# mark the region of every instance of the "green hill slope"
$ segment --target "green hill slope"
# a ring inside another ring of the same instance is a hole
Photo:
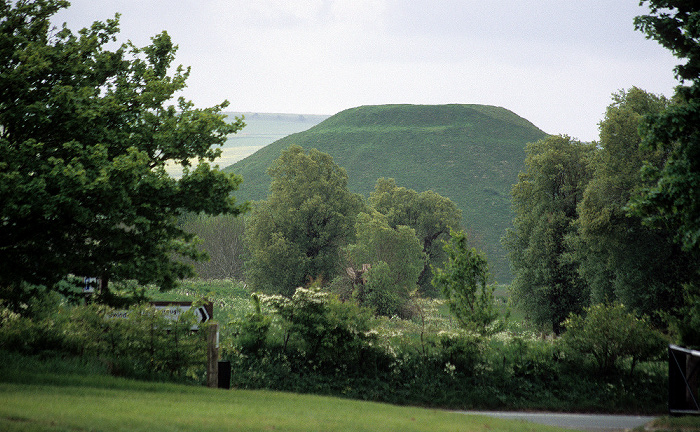
[[[543,138],[547,135],[528,121],[503,108],[480,105],[383,105],[359,107],[342,111],[308,130],[285,137],[261,149],[252,155],[226,168],[244,177],[244,182],[236,198],[246,200],[260,200],[267,196],[270,179],[265,171],[284,149],[295,143],[306,149],[315,148],[331,155],[338,164],[348,170],[350,190],[367,196],[373,190],[376,180],[381,177],[395,178],[398,185],[419,191],[432,190],[453,200],[463,212],[465,226],[479,247],[486,252],[494,275],[499,282],[509,282],[511,277],[500,239],[511,222],[510,190],[523,166],[525,144]]]

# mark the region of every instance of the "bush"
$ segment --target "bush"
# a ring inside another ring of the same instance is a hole
[[[235,340],[235,344],[239,347],[242,354],[247,355],[259,355],[265,346],[268,334],[272,322],[272,318],[262,313],[260,296],[257,294],[251,294],[251,300],[254,307],[254,311],[247,314],[244,318],[231,323],[235,329],[233,333]]]
[[[396,316],[407,318],[411,316],[405,306],[409,297],[408,293],[403,293],[398,290],[395,284],[388,264],[382,260],[371,267],[366,274],[366,281],[362,292],[361,304],[374,308],[376,314],[389,317]]]
[[[326,370],[334,369],[340,367],[362,372],[368,357],[372,357],[372,343],[376,341],[376,336],[370,332],[372,313],[370,309],[360,307],[351,302],[343,303],[329,293],[324,292],[317,288],[297,288],[291,299],[281,296],[273,296],[263,297],[263,302],[270,306],[281,319],[281,324],[285,333],[283,345],[284,349],[292,349],[303,354],[309,365]]]
[[[441,361],[445,366],[445,371],[449,374],[458,373],[467,376],[474,375],[477,365],[483,359],[482,344],[482,340],[480,337],[466,333],[442,333],[438,335],[440,346],[440,352]]]
[[[561,340],[564,351],[573,357],[587,357],[592,358],[599,372],[605,374],[610,374],[621,368],[623,359],[630,360],[630,375],[634,372],[635,366],[641,361],[651,360],[659,357],[663,352],[665,345],[663,338],[660,333],[651,328],[646,317],[638,318],[627,310],[625,306],[619,303],[610,305],[600,304],[585,308],[586,316],[572,314],[562,325],[567,329]]]
[[[41,318],[23,317],[6,309],[0,310],[0,346],[7,351],[33,355],[37,354],[58,355],[88,359],[95,359],[103,363],[113,375],[141,378],[202,381],[205,372],[206,350],[206,332],[193,333],[191,329],[195,321],[193,311],[186,312],[176,321],[168,320],[163,312],[147,305],[135,307],[121,313],[126,318],[116,318],[115,310],[102,305],[91,304],[84,306],[73,306],[61,305]]]

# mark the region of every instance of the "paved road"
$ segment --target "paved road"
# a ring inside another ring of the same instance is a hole
[[[557,426],[574,430],[602,432],[621,431],[632,429],[644,425],[656,417],[638,416],[618,415],[580,414],[550,413],[499,412],[473,411],[461,411],[460,413],[475,415],[482,415],[513,420],[521,420],[536,423]]]

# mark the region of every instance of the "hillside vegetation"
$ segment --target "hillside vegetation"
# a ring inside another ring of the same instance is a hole
[[[510,190],[523,166],[525,144],[544,138],[547,134],[528,121],[503,108],[483,105],[456,105],[395,105],[365,106],[342,111],[308,130],[280,139],[225,169],[244,176],[244,183],[236,195],[240,200],[260,200],[267,196],[270,178],[265,171],[284,149],[295,143],[307,149],[315,148],[332,156],[335,162],[347,170],[350,190],[368,196],[379,177],[395,178],[398,185],[419,191],[432,190],[451,199],[463,212],[464,223],[476,244],[486,252],[494,275],[499,282],[509,282],[510,274],[500,239],[511,222]]]

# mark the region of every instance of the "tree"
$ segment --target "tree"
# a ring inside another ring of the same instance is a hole
[[[619,301],[639,313],[651,315],[658,310],[671,311],[682,303],[682,285],[692,277],[698,265],[673,242],[674,233],[644,226],[640,217],[628,213],[627,205],[640,189],[648,185],[642,178],[640,170],[645,162],[658,167],[663,161],[663,153],[640,146],[641,138],[638,129],[645,116],[657,114],[669,104],[665,97],[647,93],[634,87],[627,91],[621,91],[613,96],[613,101],[600,124],[600,139],[590,165],[592,177],[585,190],[578,208],[577,237],[573,240],[576,257],[580,264],[579,270],[591,287],[592,301],[596,303]]]
[[[467,236],[463,231],[456,232],[452,230],[450,241],[443,243],[447,258],[443,268],[433,268],[433,285],[443,293],[452,313],[463,327],[472,330],[476,330],[483,334],[487,332],[487,328],[497,317],[494,301],[493,288],[488,286],[488,266],[485,256],[474,248],[469,248]]]
[[[16,306],[32,294],[22,289],[31,283],[52,289],[69,274],[102,278],[102,301],[110,301],[109,281],[135,279],[142,283],[155,283],[168,290],[178,278],[192,275],[191,267],[175,259],[178,255],[199,258],[192,236],[177,227],[176,217],[183,211],[238,214],[243,210],[230,195],[242,180],[208,165],[221,153],[212,146],[221,145],[228,135],[242,129],[243,122],[226,123],[221,111],[228,102],[206,109],[194,109],[193,104],[179,97],[177,106],[167,105],[175,93],[183,88],[190,71],[177,66],[172,76],[167,75],[177,48],[165,31],[153,37],[150,45],[140,49],[128,42],[111,51],[106,48],[118,34],[118,16],[73,34],[66,26],[51,31],[49,18],[69,2],[56,0],[0,2],[0,214],[0,285],[3,297]],[[185,169],[181,179],[170,178],[165,168],[168,163],[181,164]]]
[[[402,224],[394,228],[389,225],[387,217],[375,211],[371,215],[367,213],[359,213],[356,224],[356,242],[348,247],[348,255],[352,268],[363,268],[367,263],[371,266],[364,276],[366,280],[353,294],[360,304],[373,307],[379,315],[409,317],[411,313],[407,304],[416,290],[418,281],[426,261],[426,256],[413,229]]]
[[[431,265],[440,265],[444,259],[444,254],[441,245],[443,240],[448,238],[451,229],[458,230],[461,224],[461,212],[451,200],[432,191],[426,191],[419,193],[414,190],[397,186],[394,179],[379,178],[376,183],[375,191],[371,193],[369,203],[375,210],[385,215],[389,224],[393,228],[403,225],[413,228],[428,259],[425,263],[418,281],[422,293],[429,295],[438,295],[433,289],[431,282],[432,276]]]
[[[590,176],[587,169],[587,161],[594,147],[565,136],[551,136],[543,140],[527,145],[526,172],[520,174],[518,183],[513,187],[512,195],[516,214],[512,228],[507,231],[504,241],[515,276],[511,287],[513,298],[529,312],[536,323],[551,325],[556,335],[561,332],[561,322],[572,312],[577,313],[588,304],[589,296],[588,287],[577,271],[577,264],[571,260],[571,251],[566,239],[576,233],[573,224],[577,216],[577,207]]]
[[[697,27],[700,17],[700,5],[693,1],[642,0],[639,4],[649,3],[650,13],[635,18],[635,27],[646,34],[647,38],[654,39],[680,59],[685,59],[685,63],[676,66],[675,73],[681,84],[676,89],[675,102],[661,112],[649,116],[642,126],[643,146],[662,152],[666,158],[661,168],[648,163],[643,173],[652,183],[632,205],[632,209],[650,224],[676,230],[676,239],[685,249],[697,251],[700,244],[700,146],[700,34]]]
[[[326,281],[330,280],[340,271],[342,248],[346,246],[352,238],[355,218],[363,204],[360,196],[350,192],[347,187],[347,175],[344,169],[335,164],[331,156],[315,149],[305,152],[300,146],[292,146],[283,152],[268,170],[272,178],[268,199],[256,204],[247,222],[245,235],[250,254],[246,262],[246,273],[248,281],[255,290],[291,296],[297,287],[302,286],[319,277]]]
[[[243,237],[244,233],[244,219],[235,215],[230,214],[213,216],[203,214],[197,215],[189,214],[181,218],[180,224],[183,230],[196,235],[200,240],[199,249],[207,254],[208,259],[193,262],[194,268],[198,277],[205,279],[229,279],[244,280],[244,262],[245,250]]]

